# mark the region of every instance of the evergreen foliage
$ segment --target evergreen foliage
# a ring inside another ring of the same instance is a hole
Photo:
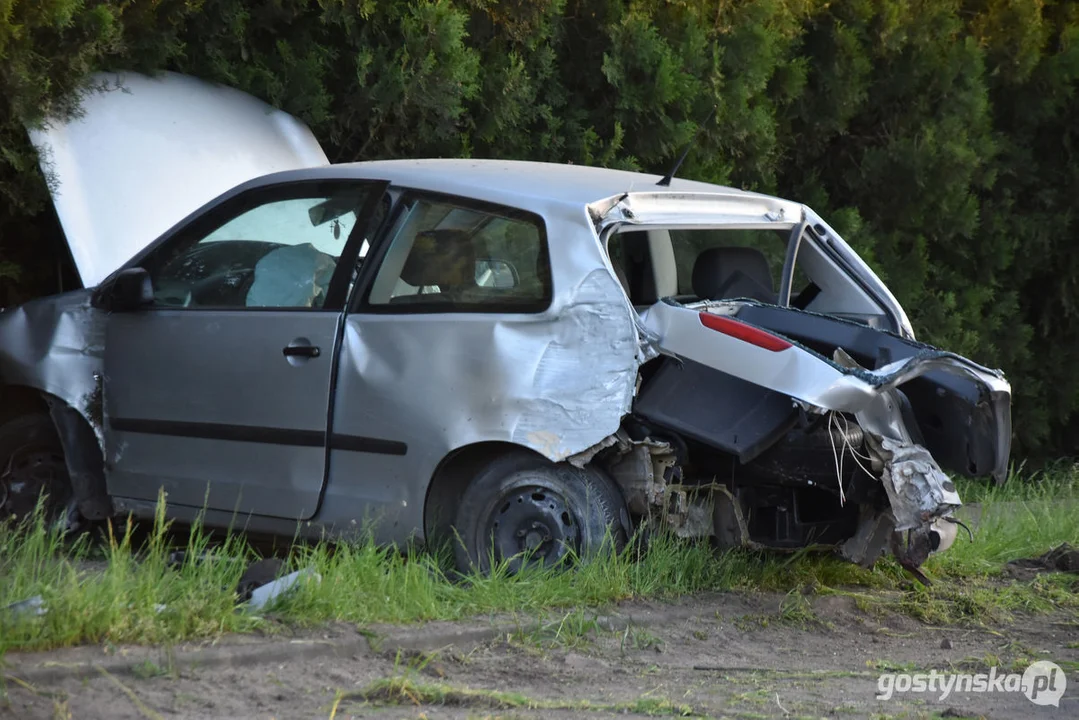
[[[714,104],[719,110],[679,174],[802,200],[826,217],[887,281],[908,312],[920,337],[1007,371],[1016,393],[1014,416],[1020,451],[1034,455],[1072,453],[1079,431],[1079,252],[1076,248],[1079,132],[1079,3],[1074,0],[372,0],[0,0],[0,302],[14,303],[54,289],[60,232],[23,123],[75,110],[88,72],[100,69],[177,70],[238,87],[306,120],[334,161],[427,156],[515,157],[622,167],[664,173]]]

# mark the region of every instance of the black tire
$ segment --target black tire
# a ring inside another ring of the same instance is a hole
[[[457,511],[453,541],[457,568],[463,573],[474,571],[484,574],[491,572],[491,558],[497,563],[505,560],[511,573],[520,570],[526,554],[531,564],[556,565],[572,554],[583,560],[593,558],[605,548],[618,551],[624,547],[629,529],[628,511],[620,491],[611,479],[594,468],[580,469],[564,463],[554,464],[540,457],[527,454],[510,454],[491,461],[468,485]]]
[[[54,424],[47,413],[36,413],[15,418],[0,426],[0,518],[7,520],[13,516],[19,522],[33,515],[41,494],[46,496],[44,511],[46,520],[51,523],[66,518],[72,498],[72,491],[61,443]]]

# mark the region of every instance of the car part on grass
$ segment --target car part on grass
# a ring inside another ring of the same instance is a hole
[[[311,568],[305,568],[285,575],[281,573],[287,566],[286,562],[280,558],[272,557],[258,560],[247,565],[236,585],[235,592],[243,609],[249,611],[265,610],[296,587],[298,583],[312,581],[317,583],[321,581],[321,576]],[[168,566],[178,569],[188,562],[215,562],[234,563],[243,562],[242,558],[229,556],[211,552],[202,552],[192,558],[184,551],[175,551],[169,554]]]
[[[25,615],[44,616],[47,612],[42,595],[37,595],[26,599],[8,604],[0,609],[0,619],[5,617],[16,619]]]
[[[282,576],[281,571],[286,567],[286,563],[278,558],[266,558],[250,564],[241,577],[237,586],[237,593],[244,608],[248,611],[255,612],[268,609],[278,600],[294,590],[300,582],[321,582],[321,575],[311,568],[304,568]]]
[[[278,558],[265,558],[249,564],[244,571],[237,584],[237,594],[242,602],[250,601],[253,591],[258,588],[269,584],[279,577],[286,565],[284,561]]]
[[[271,608],[273,604],[297,588],[300,583],[312,582],[317,583],[321,582],[321,575],[311,568],[304,568],[282,576],[277,577],[267,582],[250,588],[246,593],[248,597],[245,607],[248,611],[255,612],[261,611]]]
[[[41,595],[37,595],[27,599],[9,604],[0,608],[0,627],[2,627],[5,616],[12,619],[17,619],[28,615],[38,617],[44,616],[48,613],[48,609]],[[161,613],[168,609],[166,605],[158,603],[153,606],[156,613]]]
[[[1049,572],[1079,573],[1079,549],[1067,543],[1062,543],[1040,556],[1033,558],[1024,558],[1008,561],[1008,567],[1015,569],[1022,569]]]
[[[243,609],[249,612],[264,611],[304,582],[321,582],[321,575],[311,568],[306,568],[284,575],[280,574],[286,563],[276,557],[253,562],[245,571],[236,588]],[[26,616],[45,616],[48,611],[42,596],[38,595],[0,607],[0,628],[6,619],[16,620]],[[176,569],[186,561],[182,550],[170,554],[168,565]],[[168,609],[167,605],[158,603],[154,605],[155,612],[160,614]],[[211,557],[201,553],[196,560],[203,562]],[[214,559],[239,560],[216,555]]]
[[[250,611],[263,610],[272,605],[276,600],[289,592],[301,581],[321,582],[321,576],[311,568],[305,568],[285,575],[281,574],[288,564],[280,558],[270,557],[248,563],[236,584],[235,593],[243,609]],[[176,570],[181,569],[184,564],[208,562],[232,564],[245,562],[243,558],[221,554],[211,550],[201,552],[192,556],[186,551],[174,551],[169,554],[168,566]]]

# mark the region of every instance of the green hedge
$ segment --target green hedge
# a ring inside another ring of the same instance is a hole
[[[307,120],[334,161],[411,156],[515,157],[665,171],[714,103],[719,109],[680,175],[799,198],[826,216],[890,283],[923,338],[1007,371],[1016,390],[1015,425],[1024,455],[1069,454],[1078,433],[1079,255],[1072,241],[1077,231],[1079,102],[1079,3],[1048,0],[506,0],[0,0],[0,273],[8,302],[53,289],[58,229],[21,122],[69,109],[87,72],[98,69],[178,70],[239,87]]]

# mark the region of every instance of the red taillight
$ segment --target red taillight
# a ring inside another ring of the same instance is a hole
[[[781,351],[792,347],[791,343],[779,337],[732,318],[715,314],[703,312],[699,314],[701,323],[706,327],[751,344],[773,352]]]

